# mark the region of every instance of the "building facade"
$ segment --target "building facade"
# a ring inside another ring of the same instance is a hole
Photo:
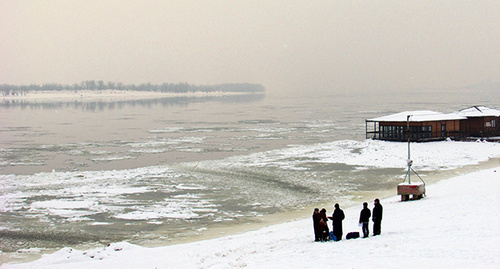
[[[476,137],[480,138],[500,136],[499,120],[500,118],[500,110],[475,106],[455,113],[445,114],[438,112],[426,110],[422,111],[408,111],[371,119],[365,120],[366,126],[366,138],[393,141],[413,141],[420,142],[442,140],[449,138],[456,139],[464,139]]]

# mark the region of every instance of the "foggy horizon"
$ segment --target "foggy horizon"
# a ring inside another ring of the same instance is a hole
[[[212,85],[226,83],[252,83],[264,85],[266,92],[352,92],[452,88],[491,82],[497,85],[500,78],[500,3],[496,1],[421,1],[415,2],[381,1],[372,2],[358,1],[271,1],[234,2],[230,1],[197,2],[193,1],[155,1],[140,3],[133,1],[2,1],[0,8],[0,84],[26,85],[51,83],[72,84],[87,80],[121,82],[125,84],[185,82],[196,85]]]

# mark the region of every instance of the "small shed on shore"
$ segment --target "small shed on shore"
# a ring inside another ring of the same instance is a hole
[[[469,137],[491,137],[500,136],[500,127],[499,123],[500,119],[500,110],[494,109],[488,107],[482,106],[474,106],[459,111],[455,114],[462,116],[464,116],[468,119],[461,121],[461,131]]]
[[[426,110],[420,111],[407,111],[381,117],[366,120],[366,139],[376,139],[392,141],[408,141],[408,133],[409,131],[411,141],[415,141],[420,142],[446,139],[447,137],[459,135],[460,131],[460,121],[468,118],[457,114],[445,114],[438,112]],[[407,125],[409,125],[409,130],[407,130]]]

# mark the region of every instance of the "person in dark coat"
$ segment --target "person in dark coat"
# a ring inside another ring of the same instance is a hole
[[[362,225],[363,238],[367,238],[369,235],[369,221],[371,216],[371,212],[369,208],[368,207],[368,203],[366,202],[363,203],[363,208],[360,213],[359,223]]]
[[[380,235],[381,231],[381,224],[383,212],[383,208],[378,198],[374,200],[374,204],[372,220],[374,222],[373,227],[373,236]]]
[[[312,216],[313,222],[314,231],[315,237],[315,241],[320,241],[321,239],[320,225],[320,213],[318,208],[315,208]]]
[[[342,221],[345,217],[343,210],[341,210],[338,203],[337,202],[334,206],[334,211],[332,215],[331,219],[333,223],[333,233],[336,238],[334,238],[336,242],[342,239],[343,231],[342,225]]]
[[[329,237],[329,230],[328,225],[327,223],[328,219],[326,216],[326,209],[323,208],[320,212],[319,215],[319,224],[320,240],[323,241],[328,241]]]

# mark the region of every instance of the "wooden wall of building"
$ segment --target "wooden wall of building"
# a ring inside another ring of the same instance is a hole
[[[500,129],[499,125],[500,117],[495,117],[491,116],[491,117],[473,117],[461,121],[462,128],[461,130],[469,136],[476,137],[483,137],[500,136]]]
[[[412,122],[409,122],[411,139],[413,141],[419,141],[434,140],[445,139],[449,137],[454,137],[460,134],[460,120],[447,120],[445,121]],[[379,139],[388,140],[400,141],[407,140],[407,122],[379,122]]]

